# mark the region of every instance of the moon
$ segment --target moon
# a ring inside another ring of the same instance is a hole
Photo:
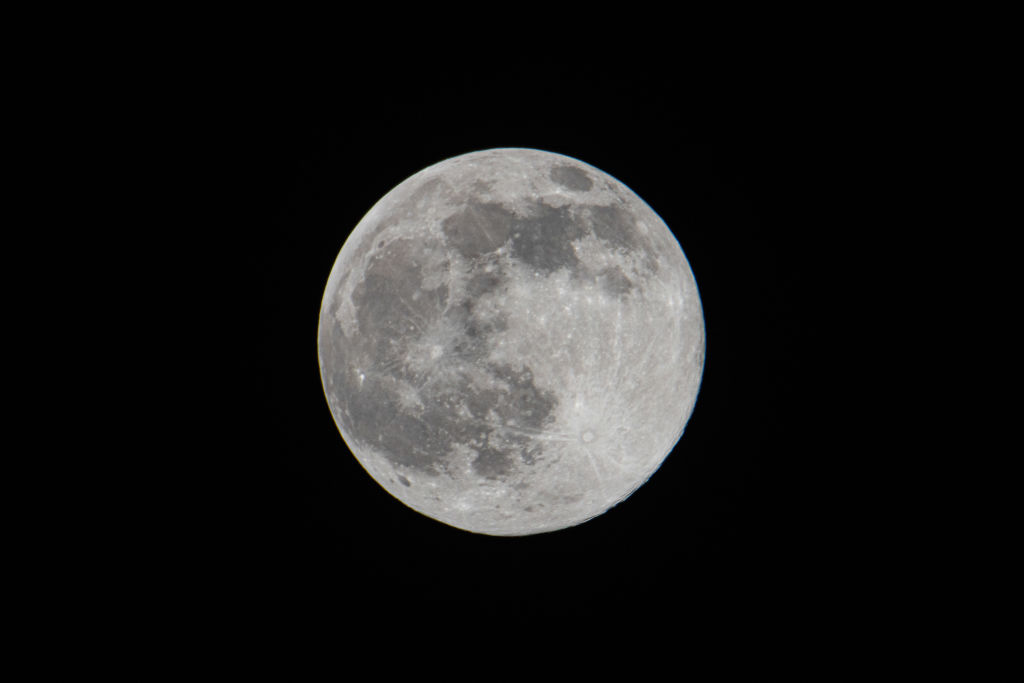
[[[535,149],[500,147],[446,159],[409,177],[377,202],[345,241],[328,279],[319,317],[318,354],[324,392],[339,432],[361,465],[386,491],[413,510],[469,533],[521,537],[570,527],[596,517],[627,498],[652,476],[680,439],[694,407],[703,372],[705,336],[702,308],[694,276],[678,241],[660,217],[626,185],[601,170],[573,158]]]

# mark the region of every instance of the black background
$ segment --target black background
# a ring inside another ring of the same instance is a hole
[[[816,73],[784,81],[766,76],[695,89],[692,68],[570,70],[543,64],[447,69],[434,64],[391,78],[344,69],[314,103],[250,81],[236,103],[230,82],[216,99],[229,105],[195,125],[197,187],[209,200],[198,257],[216,286],[204,289],[209,319],[196,322],[214,369],[198,392],[209,408],[198,486],[208,497],[186,566],[209,607],[222,603],[234,622],[352,625],[362,634],[442,633],[455,625],[484,636],[501,631],[583,633],[593,630],[646,631],[668,619],[700,630],[749,624],[831,621],[853,591],[847,561],[835,553],[844,535],[832,500],[841,492],[842,438],[823,427],[832,406],[826,388],[837,374],[823,320],[845,208],[836,198],[851,145],[849,120],[831,115],[839,106]],[[364,472],[339,435],[322,392],[316,348],[319,308],[328,274],[349,232],[380,197],[411,174],[444,159],[474,150],[515,146],[544,149],[578,158],[625,182],[661,216],[680,241],[700,288],[707,332],[706,364],[698,402],[682,439],[654,476],[625,502],[579,527],[531,537],[500,538],[469,534],[424,517],[392,498]]]
[[[1006,458],[983,428],[970,448],[942,443],[964,418],[920,409],[920,387],[933,387],[937,404],[984,404],[988,394],[950,392],[950,378],[978,373],[959,347],[977,313],[955,305],[970,256],[937,257],[930,244],[969,249],[979,218],[972,214],[943,236],[941,216],[965,198],[957,174],[978,174],[979,164],[956,161],[956,146],[1004,150],[1004,140],[984,138],[992,108],[950,82],[970,81],[968,92],[1004,91],[983,81],[989,65],[969,63],[959,33],[881,14],[843,17],[779,16],[790,34],[746,15],[751,41],[733,18],[717,27],[647,14],[633,27],[613,8],[610,27],[551,26],[546,13],[501,6],[502,20],[441,33],[388,6],[389,21],[324,21],[325,38],[306,27],[257,29],[238,13],[222,26],[202,15],[153,21],[171,31],[162,43],[136,20],[130,49],[86,30],[87,50],[51,58],[65,80],[35,79],[58,103],[35,102],[44,131],[10,130],[77,193],[48,188],[38,208],[67,207],[69,220],[40,219],[30,230],[81,267],[42,308],[54,327],[25,337],[54,347],[42,362],[13,361],[34,373],[88,368],[88,381],[39,381],[50,400],[36,402],[51,418],[24,453],[44,470],[45,494],[61,469],[72,495],[37,495],[11,522],[51,514],[76,533],[75,543],[35,533],[38,546],[57,548],[39,590],[13,582],[38,619],[117,657],[144,642],[168,645],[146,665],[182,664],[235,643],[249,650],[222,662],[260,664],[290,631],[337,658],[338,670],[410,660],[426,675],[446,674],[481,655],[475,679],[550,650],[589,668],[616,657],[636,663],[660,652],[681,670],[713,643],[720,663],[761,667],[768,648],[790,665],[825,655],[833,668],[870,664],[897,651],[941,663],[963,630],[1005,646],[1010,562],[985,556],[992,548],[1009,549],[1005,510],[972,521],[973,495],[1006,507],[1013,498],[990,487],[1002,474],[983,457]],[[580,527],[528,538],[490,538],[446,527],[406,508],[372,481],[348,452],[323,398],[316,352],[317,316],[329,271],[350,230],[383,194],[422,168],[465,152],[501,146],[535,147],[574,156],[615,176],[646,200],[676,234],[697,278],[707,325],[706,365],[696,409],[678,446],[648,483],[622,504]],[[952,450],[949,484],[929,477]],[[80,661],[46,640],[46,660]],[[409,658],[409,645],[434,645],[430,658]],[[109,311],[124,328],[113,335],[97,312]],[[394,27],[404,22],[424,44],[407,43]],[[50,438],[71,435],[73,448],[52,448]],[[33,284],[27,278],[9,297],[20,302]],[[122,386],[110,374],[125,367],[134,382]],[[964,551],[955,535],[970,535],[978,552]],[[77,322],[63,315],[69,303],[85,309]],[[35,144],[70,137],[51,154]],[[63,269],[50,265],[35,270],[36,281]],[[44,597],[73,598],[49,612]],[[941,552],[922,552],[930,534]],[[64,419],[87,415],[80,431]],[[127,637],[102,629],[115,620]],[[938,344],[942,362],[925,357]]]

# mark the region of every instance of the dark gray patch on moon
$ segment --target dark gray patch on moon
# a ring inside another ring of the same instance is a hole
[[[612,249],[621,253],[639,253],[645,267],[653,274],[658,272],[659,266],[657,252],[648,236],[641,233],[631,212],[617,205],[586,205],[584,220],[595,236],[602,240]]]
[[[616,249],[631,250],[637,247],[639,237],[633,219],[628,212],[616,206],[605,206],[593,205],[586,207],[588,224],[596,236]]]
[[[477,259],[496,250],[511,239],[512,256],[546,274],[562,267],[574,268],[578,261],[571,242],[585,234],[585,227],[574,219],[567,208],[551,206],[541,201],[532,202],[526,209],[526,215],[519,216],[501,204],[469,201],[463,209],[443,221],[442,226],[449,245],[467,259]]]
[[[530,207],[530,215],[516,221],[512,239],[512,255],[541,272],[548,273],[564,267],[574,269],[579,262],[571,241],[577,239],[585,234],[585,229],[574,220],[566,207],[553,207],[543,202],[534,202]]]
[[[498,291],[505,283],[506,275],[496,262],[492,261],[475,268],[466,285],[467,300],[471,302],[478,298]]]
[[[349,382],[346,389],[354,393],[344,398],[346,405],[346,426],[356,438],[367,445],[383,452],[393,464],[411,468],[430,474],[439,474],[438,466],[446,453],[449,436],[440,424],[427,421],[433,411],[426,411],[422,416],[408,412],[399,399],[400,388],[394,377],[379,378],[367,376],[363,382]]]
[[[473,469],[479,476],[489,479],[497,479],[510,472],[513,462],[512,458],[508,452],[493,447],[489,445],[485,445],[477,449],[477,455],[472,464]]]
[[[551,180],[568,189],[576,191],[586,191],[592,189],[593,183],[588,175],[582,170],[572,166],[564,165],[559,165],[552,168],[549,174]]]
[[[510,240],[513,257],[546,274],[561,268],[575,269],[579,263],[572,242],[590,232],[616,250],[629,253],[648,244],[639,232],[629,212],[615,205],[583,205],[577,215],[565,207],[554,207],[542,201],[529,202],[522,217],[499,203],[469,201],[461,210],[444,220],[442,225],[448,244],[467,259],[474,260],[493,252]],[[647,254],[645,260],[654,272],[657,263]]]
[[[486,368],[491,377],[499,382],[494,388],[481,389],[466,385],[467,406],[474,419],[488,426],[483,437],[487,442],[477,445],[477,456],[471,464],[475,472],[484,478],[495,478],[508,472],[516,458],[527,464],[532,464],[540,452],[540,448],[520,432],[523,428],[539,431],[550,423],[558,399],[551,393],[540,389],[534,384],[532,372],[528,367],[518,370],[507,366],[488,363]]]
[[[611,295],[619,297],[628,295],[633,288],[633,283],[622,271],[618,266],[611,266],[599,271],[598,280],[602,288]]]
[[[436,477],[444,473],[454,452],[461,446],[468,446],[475,454],[470,466],[482,478],[497,478],[508,473],[515,462],[531,464],[542,454],[542,448],[518,429],[540,430],[551,421],[557,397],[535,386],[531,369],[492,364],[485,361],[493,333],[507,329],[505,316],[477,311],[480,297],[500,294],[508,278],[491,254],[476,255],[458,300],[448,305],[449,288],[446,284],[431,290],[424,290],[424,262],[444,260],[430,251],[446,247],[401,239],[390,242],[375,254],[352,295],[360,335],[347,345],[331,337],[325,347],[347,361],[327,380],[345,428],[357,440],[383,454],[393,465]],[[511,223],[511,214],[484,205],[471,208],[453,223],[454,241],[468,252],[498,245],[491,239],[493,224],[480,222],[482,215]],[[414,355],[422,344],[438,344],[437,357],[416,365]],[[538,231],[559,215],[558,211],[537,217],[533,224]],[[483,389],[466,369],[474,368],[490,380]],[[427,331],[439,327],[453,331],[434,340]],[[529,225],[531,220],[520,220],[516,226]],[[333,327],[330,335],[340,334],[339,328]]]
[[[502,421],[535,430],[539,430],[546,426],[550,418],[552,411],[557,404],[557,399],[553,393],[540,390],[534,383],[533,374],[529,367],[518,370],[509,366],[490,364],[489,368],[497,378],[509,386],[509,390],[504,393],[502,402],[497,407],[497,412]]]
[[[352,296],[361,332],[373,338],[397,341],[403,338],[411,327],[421,326],[425,321],[436,315],[437,306],[447,302],[448,288],[444,284],[432,290],[423,290],[423,271],[424,245],[410,239],[401,239],[387,244],[371,261],[363,281],[356,286]]]
[[[514,228],[515,215],[503,206],[497,203],[469,202],[464,209],[445,219],[442,223],[443,231],[450,246],[458,250],[461,255],[468,259],[474,259],[495,250],[504,244],[512,233]]]

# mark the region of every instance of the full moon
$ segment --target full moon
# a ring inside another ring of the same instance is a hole
[[[705,339],[702,309],[694,276],[679,243],[660,217],[625,184],[596,168],[571,157],[533,149],[505,148],[474,152],[442,161],[409,177],[377,202],[345,241],[328,279],[319,317],[318,354],[324,393],[341,436],[368,474],[395,498],[424,515],[466,531],[499,536],[519,536],[555,531],[591,520],[627,498],[652,476],[679,440],[694,407],[703,372]]]

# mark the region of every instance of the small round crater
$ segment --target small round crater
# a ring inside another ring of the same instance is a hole
[[[596,437],[593,431],[587,430],[582,433],[581,438],[583,442],[588,443],[593,442]]]

